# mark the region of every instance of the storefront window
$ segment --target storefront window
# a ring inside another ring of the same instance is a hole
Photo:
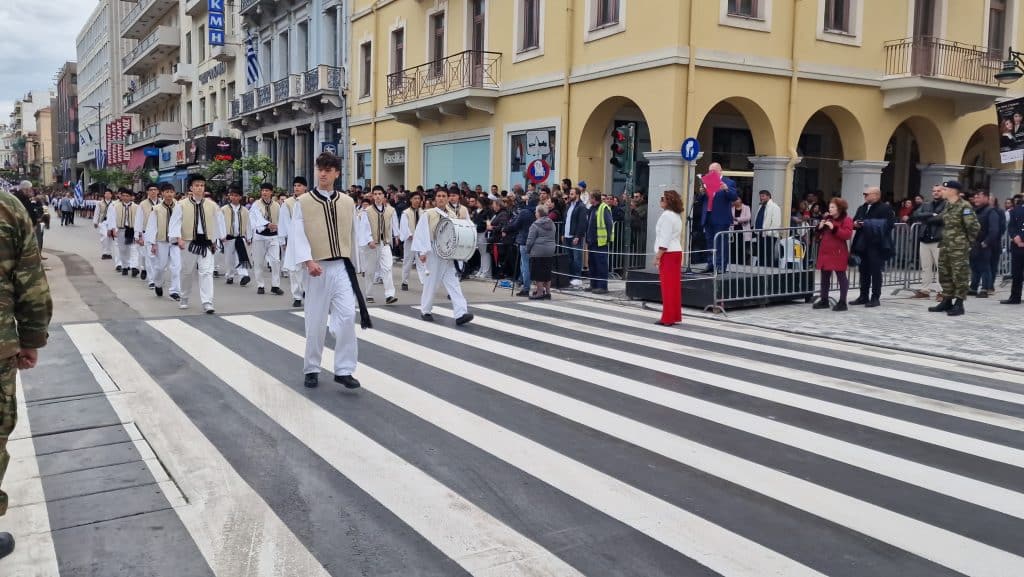
[[[356,183],[368,189],[371,185],[372,161],[370,151],[356,152]]]
[[[509,138],[509,149],[508,182],[510,187],[519,184],[525,189],[529,180],[526,174],[527,169],[531,162],[538,159],[546,161],[550,169],[548,177],[542,184],[549,186],[557,182],[557,173],[556,158],[557,154],[556,141],[556,132],[554,128],[539,128],[541,129],[510,133]]]

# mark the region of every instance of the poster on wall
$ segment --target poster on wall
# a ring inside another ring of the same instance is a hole
[[[552,128],[509,134],[508,182],[510,187],[517,184],[525,188],[531,180],[529,172],[531,166],[535,166],[538,161],[543,161],[547,168],[548,173],[546,181],[540,181],[549,185],[555,182],[555,176],[557,172],[556,159],[556,131]]]
[[[1011,163],[1024,160],[1024,98],[1018,98],[997,104],[997,119],[1000,138],[1000,154],[1002,163]]]

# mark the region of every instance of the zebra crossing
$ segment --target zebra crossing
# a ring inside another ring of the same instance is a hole
[[[414,307],[373,308],[375,330],[359,331],[361,391],[302,387],[303,317],[291,311],[249,314],[70,324],[57,328],[39,368],[21,377],[32,443],[24,436],[18,448],[36,452],[40,465],[14,479],[47,497],[19,507],[14,492],[8,524],[38,517],[25,542],[52,544],[57,572],[29,572],[33,561],[15,554],[3,575],[117,575],[117,567],[135,567],[133,575],[290,576],[364,575],[485,576],[765,576],[964,575],[1005,577],[1024,573],[1024,374],[896,351],[763,331],[700,319],[685,319],[682,327],[660,327],[653,312],[591,301],[475,305],[475,323],[456,329],[450,308],[434,308],[436,323],[423,322]],[[93,417],[51,418],[61,408],[78,412],[87,402]],[[47,474],[47,460],[65,454],[67,463],[58,474]],[[322,364],[328,373],[334,359],[328,342]]]

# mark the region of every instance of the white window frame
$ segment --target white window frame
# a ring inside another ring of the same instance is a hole
[[[626,28],[627,0],[618,0],[619,5],[618,12],[618,22],[614,24],[597,27],[596,21],[597,15],[597,4],[599,0],[586,0],[585,7],[585,20],[584,43],[594,41],[624,32]]]
[[[1020,16],[1020,0],[1005,0],[1007,3],[1006,16],[1007,26],[1005,32],[1005,44],[1002,56],[1004,58],[1007,49],[1014,44],[1015,40],[1019,36],[1020,25],[1019,20]],[[989,26],[990,14],[988,4],[988,0],[986,0],[984,20],[982,32],[983,41],[981,44],[985,46],[989,46]]]
[[[399,72],[407,68],[408,54],[408,43],[409,39],[408,31],[405,19],[399,19],[389,27],[389,73]],[[400,29],[403,33],[403,49],[402,62],[400,67],[396,69],[394,60],[395,50],[394,33]]]
[[[752,18],[729,14],[729,0],[720,0],[720,8],[719,25],[770,33],[771,29],[773,8],[773,0],[758,0],[759,16]]]
[[[863,30],[864,0],[850,0],[850,31],[844,32],[825,28],[825,16],[827,0],[818,0],[818,12],[816,30],[816,36],[818,40],[828,42],[853,46],[863,46]]]
[[[439,2],[438,4],[427,10],[425,17],[425,47],[426,61],[430,62],[437,59],[442,59],[449,55],[448,44],[448,38],[451,19],[449,17],[448,7],[447,2]],[[438,55],[432,54],[434,37],[434,29],[433,24],[434,16],[440,14],[444,20],[444,33],[442,41],[442,53]]]
[[[532,49],[524,50],[521,49],[521,31],[523,24],[524,13],[522,0],[514,0],[514,11],[513,34],[514,50],[513,63],[521,62],[542,56],[544,55],[545,23],[546,0],[539,0],[538,13],[539,11],[538,42],[538,46]]]

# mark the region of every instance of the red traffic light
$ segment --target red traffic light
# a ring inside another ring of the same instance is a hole
[[[625,132],[619,129],[614,129],[612,135],[614,140],[618,142],[625,142],[627,138]]]
[[[610,148],[614,155],[621,155],[625,153],[625,148],[621,144],[617,143],[613,143]]]

